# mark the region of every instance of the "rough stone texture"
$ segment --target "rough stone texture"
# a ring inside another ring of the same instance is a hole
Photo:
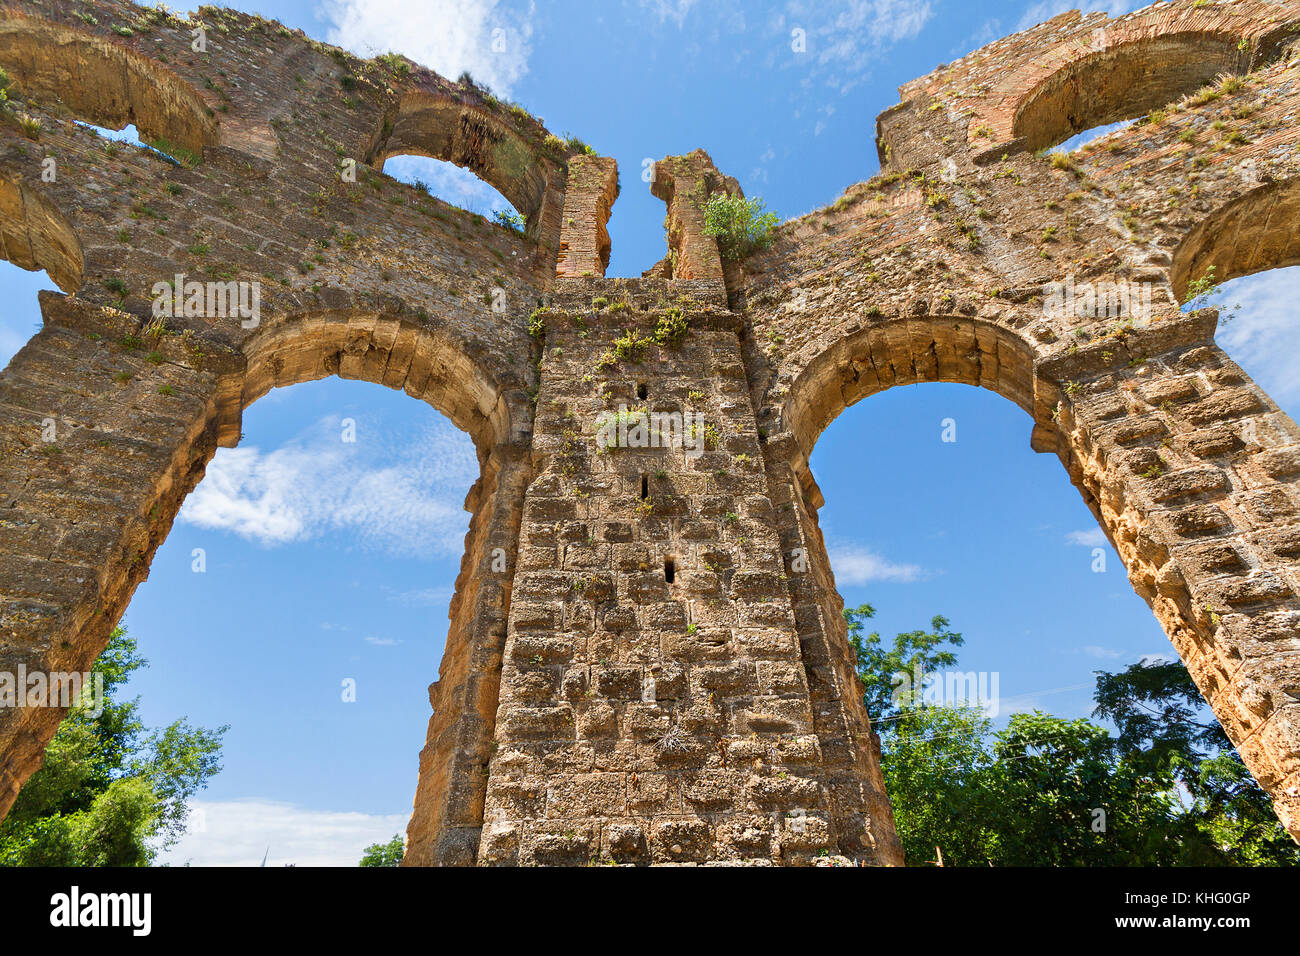
[[[569,149],[522,110],[400,60],[361,61],[255,16],[204,8],[208,52],[191,51],[193,23],[118,2],[33,2],[0,10],[0,63],[13,77],[15,112],[0,125],[0,255],[25,268],[45,268],[64,293],[41,296],[45,325],[0,376],[0,670],[86,670],[217,447],[238,443],[242,410],[271,388],[334,374],[388,385],[434,405],[474,439],[483,473],[465,502],[472,516],[408,832],[407,864],[798,864],[823,859],[897,865],[902,859],[816,513],[823,500],[806,463],[820,433],[846,406],[890,386],[931,380],[983,385],[1019,404],[1032,419],[1031,447],[1058,455],[1226,729],[1295,836],[1300,827],[1300,430],[1213,343],[1216,315],[1178,310],[1212,264],[1218,280],[1300,261],[1299,2],[1170,2],[1117,19],[1073,13],[993,44],[902,88],[902,102],[879,118],[882,176],[850,188],[832,207],[782,225],[772,249],[725,265],[702,223],[708,197],[741,192],[702,151],[658,162],[651,189],[667,203],[668,256],[640,279],[606,279],[616,164]],[[382,176],[384,160],[421,154],[466,166],[505,194],[528,219],[521,236]],[[205,316],[152,321],[150,288],[175,276],[262,283],[261,324]],[[702,414],[705,451],[598,446],[599,416],[618,407]],[[0,712],[0,813],[36,767],[61,714],[52,708]],[[1046,283],[1148,283],[1153,314],[1079,315],[1044,309]],[[1156,111],[1066,162],[1031,153],[1084,129]],[[189,166],[101,140],[72,120],[117,127],[129,123]]]

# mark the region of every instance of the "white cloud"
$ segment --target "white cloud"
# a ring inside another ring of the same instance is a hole
[[[1090,547],[1104,547],[1107,543],[1105,536],[1100,528],[1085,530],[1077,530],[1069,532],[1065,537],[1068,544],[1077,546]]]
[[[844,586],[859,585],[874,581],[914,582],[928,576],[919,565],[894,563],[870,551],[854,546],[834,549],[829,555],[837,583]]]
[[[401,640],[392,638],[383,638],[375,636],[367,636],[362,640],[376,646],[386,647],[391,646],[396,646],[403,643]]]
[[[867,76],[875,59],[895,44],[917,36],[933,16],[932,0],[789,0],[782,12],[771,19],[770,30],[785,46],[781,59],[771,62],[782,65],[799,65],[811,57],[818,79],[846,94]],[[806,41],[806,52],[788,56],[796,29]]]
[[[1099,659],[1113,659],[1123,657],[1126,652],[1107,648],[1097,645],[1087,645],[1081,649],[1084,654],[1091,657]]]
[[[159,862],[171,865],[220,866],[260,866],[265,855],[267,866],[356,866],[368,845],[388,842],[394,834],[404,834],[410,816],[401,814],[383,815],[312,810],[290,804],[258,799],[227,801],[192,801],[188,831],[174,847],[160,854]]]
[[[203,480],[185,502],[179,520],[199,527],[233,533],[268,547],[314,539],[334,530],[354,535],[362,545],[400,555],[455,554],[461,551],[469,519],[460,503],[479,472],[471,440],[448,424],[439,423],[418,435],[392,435],[388,444],[360,422],[355,443],[342,442],[338,417],[322,419],[317,425],[280,448],[265,452],[255,446],[218,450]]]
[[[405,0],[324,0],[319,12],[332,24],[326,40],[366,57],[391,51],[401,53],[451,79],[465,71],[503,97],[527,73],[534,4],[518,10],[496,0],[423,0],[419,4]]]
[[[1017,27],[1017,31],[1024,30],[1051,19],[1060,14],[1076,9],[1085,14],[1100,11],[1106,12],[1109,16],[1114,17],[1130,12],[1146,4],[1140,0],[1038,0],[1028,7]]]
[[[661,23],[670,20],[674,22],[678,27],[682,27],[689,12],[696,4],[698,0],[639,0],[640,6],[656,15]]]
[[[1300,412],[1300,334],[1300,324],[1296,320],[1296,302],[1300,300],[1300,266],[1266,272],[1225,283],[1213,304],[1221,306],[1223,314],[1233,313],[1233,317],[1222,324],[1216,336],[1219,345],[1236,361],[1278,402],[1293,416]]]

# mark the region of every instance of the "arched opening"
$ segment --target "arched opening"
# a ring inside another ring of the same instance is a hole
[[[535,240],[542,234],[542,211],[550,177],[549,171],[534,149],[518,131],[499,119],[456,99],[415,90],[404,96],[393,119],[375,149],[371,164],[385,170],[389,158],[403,156],[427,157],[465,168],[497,191],[525,221],[524,233]]]
[[[44,270],[60,289],[70,295],[82,285],[84,260],[81,242],[69,221],[44,194],[22,182],[0,177],[0,257],[27,271]]]
[[[1215,210],[1186,234],[1175,251],[1171,273],[1172,288],[1186,311],[1204,307],[1219,308],[1221,318],[1216,340],[1293,419],[1300,411],[1300,395],[1293,356],[1300,345],[1300,326],[1295,322],[1294,307],[1300,284],[1300,180],[1283,180],[1260,184]]]
[[[1097,574],[1096,558],[1112,577],[1096,579],[1114,583],[1106,601],[1118,598],[1135,610],[1124,631],[1156,633],[1128,591],[1130,584],[1153,611],[1184,662],[1186,687],[1193,681],[1286,825],[1294,822],[1269,751],[1252,740],[1257,725],[1243,716],[1247,695],[1267,693],[1267,679],[1243,674],[1231,682],[1223,679],[1225,646],[1249,612],[1224,625],[1217,612],[1202,619],[1186,599],[1187,588],[1236,583],[1237,564],[1194,563],[1210,547],[1198,534],[1217,533],[1224,526],[1190,521],[1173,527],[1176,537],[1162,538],[1162,521],[1216,512],[1203,504],[1189,508],[1178,501],[1206,492],[1205,498],[1224,499],[1217,473],[1162,460],[1161,432],[1142,429],[1119,396],[1133,387],[1127,380],[1090,378],[1091,384],[1055,383],[1060,373],[1053,359],[1034,362],[1035,348],[1015,331],[970,318],[934,316],[881,322],[833,347],[813,361],[792,385],[783,412],[799,447],[809,454],[825,426],[858,400],[901,384],[944,382],[985,385],[1034,416],[1033,448],[1057,451],[1081,502],[1101,527],[1080,520],[1055,531],[1067,557],[1078,547],[1078,574]],[[834,538],[829,550],[817,514],[825,502],[810,470],[803,469],[799,522],[812,547],[814,576],[820,563],[843,568],[845,575],[882,588],[881,579],[910,585],[927,570],[917,533],[926,525],[925,517],[901,524],[902,550],[887,550],[869,539],[856,554]],[[925,478],[894,474],[898,453],[890,444],[914,439],[890,434],[900,428],[915,433],[938,454],[957,451],[970,436],[960,414],[940,415],[931,409],[926,425],[901,423],[899,413],[885,417],[877,434],[862,442],[872,462],[890,462],[889,476],[864,504],[864,462],[849,465],[846,483],[857,511],[898,510],[914,488],[925,489]],[[1124,378],[1152,378],[1153,396],[1179,395],[1199,362],[1211,366],[1222,355],[1198,338],[1149,364],[1147,355]],[[975,560],[1004,569],[992,583],[1013,575],[1018,592],[1001,600],[1033,602],[1039,595],[1018,593],[1027,570],[1020,553],[1000,551],[1007,545],[1006,520],[982,532],[987,541]],[[958,475],[942,461],[928,464],[937,477],[919,506],[945,514],[962,506]],[[842,604],[830,571],[815,581],[828,629],[840,627]],[[1003,688],[1002,697],[1033,696],[1070,686],[1045,682],[1015,695]],[[1092,640],[1079,650],[1101,655],[1125,649]],[[1271,596],[1241,599],[1231,592],[1239,606],[1271,608]],[[1016,493],[1015,484],[996,480],[986,494]],[[1188,432],[1193,447],[1212,455],[1201,434]],[[914,617],[892,629],[897,633],[927,625]],[[986,467],[1003,473],[1005,453],[992,457]],[[1070,600],[1049,598],[1045,614],[1057,621],[1056,605]],[[992,601],[994,620],[1012,615]],[[1042,481],[1020,495],[1032,503]],[[1099,618],[1096,608],[1079,610],[1086,621]],[[1155,483],[1175,467],[1174,477],[1162,487]],[[1091,682],[1082,675],[1074,690],[1084,691]],[[1225,367],[1224,382],[1241,382]],[[1175,404],[1165,399],[1162,408],[1169,415]],[[1203,483],[1178,485],[1195,476]],[[965,508],[989,507],[976,500]],[[922,613],[946,613],[937,606]],[[1041,653],[1035,646],[1020,653]]]
[[[217,123],[197,92],[175,73],[138,54],[125,45],[56,23],[32,19],[10,12],[0,20],[0,63],[22,94],[38,99],[52,98],[64,104],[73,114],[96,125],[118,131],[131,124],[139,129],[141,138],[168,153],[179,149],[201,158],[204,146],[215,144]]]
[[[1012,132],[1031,152],[1052,147],[1084,131],[1136,118],[1200,89],[1222,74],[1242,74],[1277,54],[1276,48],[1260,51],[1243,45],[1239,36],[1207,32],[1188,32],[1171,34],[1117,44],[1068,63],[1032,89],[1016,109]]]
[[[263,323],[236,356],[208,373],[185,363],[146,359],[141,346],[83,346],[110,349],[119,364],[134,363],[135,372],[111,379],[125,393],[111,393],[106,401],[129,406],[152,444],[148,460],[136,457],[136,476],[120,497],[96,511],[104,530],[75,560],[109,568],[101,578],[82,577],[48,601],[63,612],[45,613],[23,633],[45,633],[48,643],[6,641],[7,662],[23,661],[30,669],[84,670],[99,653],[188,495],[212,460],[218,440],[231,445],[239,433],[239,411],[274,388],[334,376],[397,388],[433,406],[469,437],[460,456],[478,476],[463,505],[472,515],[450,600],[448,638],[437,680],[418,699],[429,724],[419,761],[408,751],[408,773],[419,768],[406,857],[415,864],[473,862],[497,701],[493,660],[500,661],[514,559],[502,549],[517,528],[530,463],[512,439],[529,428],[531,408],[527,394],[509,369],[484,364],[482,345],[464,339],[459,325],[404,313],[392,316],[350,309],[276,317]],[[6,810],[58,725],[58,712],[37,708],[25,725],[11,718],[4,729]],[[90,429],[75,430],[66,441],[78,453],[55,455],[44,468],[65,474],[84,467],[89,480],[102,483],[138,431],[108,427],[86,437]],[[392,468],[363,479],[338,481],[346,524],[374,529],[367,515],[402,487]],[[25,387],[23,373],[103,336],[49,324],[39,347],[20,353],[21,368],[6,378],[6,386]],[[444,466],[449,457],[417,440],[396,440],[413,462]],[[238,504],[226,518],[283,527],[283,511],[250,509],[241,517]],[[95,308],[74,301],[61,304],[65,320],[97,316]],[[5,429],[30,445],[33,425],[9,421]],[[33,571],[24,592],[37,602],[45,578]],[[417,510],[384,518],[403,533]],[[432,516],[461,528],[445,504]],[[339,511],[326,496],[323,512],[337,524]],[[62,498],[49,507],[56,519],[68,511]],[[210,555],[180,557],[206,561],[209,574],[215,569]],[[279,631],[294,629],[292,618],[281,617]],[[221,600],[237,605],[239,593],[222,593]],[[13,614],[6,620],[6,637],[16,632]],[[296,469],[299,476],[313,474],[309,463]],[[19,501],[13,513],[38,506]],[[419,677],[426,683],[435,676],[429,667]],[[332,681],[327,693],[336,698],[340,690]],[[265,465],[253,476],[267,481]],[[280,712],[285,721],[300,715]]]
[[[412,186],[443,202],[482,217],[503,227],[523,234],[526,227],[526,220],[501,193],[468,169],[443,161],[421,156],[402,155],[390,157],[384,164],[383,172],[394,179]]]
[[[137,591],[123,621],[150,664],[129,686],[149,711],[170,718],[181,713],[200,726],[230,725],[222,745],[222,770],[196,800],[188,834],[159,860],[177,865],[259,865],[356,865],[364,847],[406,832],[429,713],[428,687],[446,650],[451,602],[470,518],[463,503],[480,470],[471,439],[430,406],[369,383],[332,377],[272,391],[246,410],[240,447],[219,449],[151,563],[150,577]]]
[[[1300,264],[1300,229],[1295,228],[1300,219],[1300,180],[1286,180],[1259,185],[1213,212],[1184,236],[1175,253],[1171,275],[1173,291],[1182,302],[1196,297],[1208,278],[1209,284],[1219,284],[1266,270]]]
[[[1056,457],[1033,453],[1026,439],[1030,419],[1001,396],[974,386],[928,382],[874,393],[843,411],[820,436],[809,464],[825,503],[817,512],[836,586],[847,608],[870,604],[876,612],[867,626],[889,642],[895,634],[927,629],[936,614],[948,619],[950,629],[965,636],[954,666],[930,674],[938,703],[979,703],[1000,729],[1011,715],[1039,710],[1070,719],[1090,716],[1095,669],[1115,670],[1146,655],[1171,654],[1166,637],[1145,602],[1130,589],[1123,563]],[[883,714],[868,713],[879,731]]]

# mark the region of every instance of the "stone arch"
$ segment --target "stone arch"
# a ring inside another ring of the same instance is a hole
[[[240,410],[271,389],[333,374],[401,389],[435,407],[475,440],[482,473],[465,501],[472,517],[451,607],[447,646],[430,698],[433,710],[419,772],[406,859],[409,864],[472,863],[478,844],[507,620],[514,549],[531,462],[527,451],[532,409],[523,383],[510,379],[510,368],[454,325],[354,307],[268,317],[238,352],[185,357],[183,345],[170,361],[155,365],[141,354],[104,345],[139,330],[124,314],[69,297],[42,296],[47,323],[0,375],[0,392],[15,411],[0,422],[1,474],[8,519],[24,532],[0,542],[0,669],[13,672],[85,671],[99,654],[189,494],[200,481],[219,444],[237,444]],[[64,710],[49,707],[0,710],[0,817],[39,763]],[[41,427],[56,420],[66,456],[41,454]],[[127,383],[106,389],[107,366],[123,369]],[[98,349],[96,362],[86,361],[86,348]]]
[[[790,389],[782,411],[782,420],[799,447],[805,490],[815,487],[805,465],[820,434],[843,410],[870,395],[896,385],[923,382],[945,382],[984,386],[1003,395],[1050,429],[1050,407],[1043,409],[1035,389],[1034,347],[1015,330],[979,319],[956,315],[898,319],[873,325],[838,340],[810,361]]]
[[[66,293],[73,293],[81,286],[84,272],[84,256],[81,241],[69,221],[45,195],[21,182],[0,176],[0,257],[28,271],[45,270],[56,285]]]
[[[813,569],[827,568],[817,586],[821,625],[800,638],[807,648],[825,631],[832,648],[844,641],[838,598],[815,514],[823,502],[806,464],[819,433],[849,404],[891,386],[931,380],[987,386],[1023,407],[1034,418],[1033,449],[1056,454],[1123,561],[1135,591],[1148,603],[1219,721],[1293,836],[1300,840],[1300,669],[1295,656],[1300,587],[1294,564],[1300,538],[1300,455],[1300,429],[1212,342],[1216,318],[1211,312],[1165,319],[1121,337],[1050,355],[1010,328],[972,318],[928,316],[882,322],[834,343],[808,363],[785,401],[781,418],[795,440],[790,462],[802,493],[795,497],[798,537],[811,552]],[[840,663],[846,681],[852,664]]]
[[[1113,20],[1067,14],[1064,26],[1070,35],[1063,40],[1057,31],[1044,35],[1052,45],[1043,47],[1037,55],[1020,57],[1020,62],[994,83],[970,117],[966,141],[991,158],[1013,149],[1037,150],[1057,145],[1079,132],[1144,114],[1196,91],[1223,73],[1240,74],[1277,59],[1292,39],[1291,21],[1250,17],[1249,11],[1224,12],[1218,7],[1191,7],[1172,9],[1148,9]]]
[[[1205,86],[1221,74],[1238,74],[1249,68],[1249,54],[1238,49],[1238,37],[1229,34],[1188,32],[1129,42],[1071,62],[1037,85],[1021,102],[1015,114],[1012,132],[1031,151],[1055,146],[1074,135],[1093,128],[1141,116]]]
[[[395,116],[388,119],[391,129],[377,144],[369,161],[380,168],[388,158],[401,155],[416,155],[452,163],[469,170],[504,196],[527,221],[526,235],[537,240],[543,233],[543,213],[553,176],[548,163],[516,129],[486,111],[450,96],[424,90],[414,90],[406,93],[399,102]]]
[[[245,408],[271,389],[336,375],[400,389],[435,408],[473,438],[480,462],[481,474],[464,504],[473,515],[451,605],[447,642],[437,680],[429,689],[433,709],[420,768],[404,863],[408,865],[468,865],[474,862],[483,816],[487,764],[491,751],[503,646],[509,609],[509,576],[499,557],[513,553],[530,466],[527,454],[512,442],[531,430],[531,406],[522,383],[506,381],[472,354],[473,346],[448,327],[408,316],[345,309],[292,315],[264,325],[242,348],[248,362],[239,402]]]
[[[0,17],[0,62],[23,94],[60,99],[73,113],[99,126],[118,130],[134,124],[145,141],[165,140],[200,156],[205,146],[216,144],[216,124],[199,93],[178,75],[126,46],[90,32],[5,11]]]
[[[242,345],[248,364],[240,399],[241,408],[249,406],[271,389],[336,375],[401,389],[434,407],[473,439],[482,459],[498,444],[509,441],[513,427],[527,429],[528,403],[520,383],[504,383],[483,364],[470,356],[471,346],[445,326],[409,316],[341,309],[293,314],[266,323]]]
[[[1171,275],[1173,292],[1185,300],[1189,283],[1202,277],[1213,267],[1216,284],[1271,269],[1300,264],[1300,184],[1300,180],[1292,179],[1263,184],[1223,205],[1201,221],[1184,236],[1174,254]]]

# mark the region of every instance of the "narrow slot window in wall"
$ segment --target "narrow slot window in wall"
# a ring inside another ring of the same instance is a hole
[[[665,558],[664,568],[665,578],[666,582],[670,584],[674,582],[675,576],[675,560],[671,557]]]
[[[637,384],[636,394],[637,392],[637,398],[643,400],[647,398],[648,394],[648,388],[645,382]]]
[[[643,501],[649,497],[648,488],[648,476],[643,474],[641,477],[641,489],[640,496]]]

